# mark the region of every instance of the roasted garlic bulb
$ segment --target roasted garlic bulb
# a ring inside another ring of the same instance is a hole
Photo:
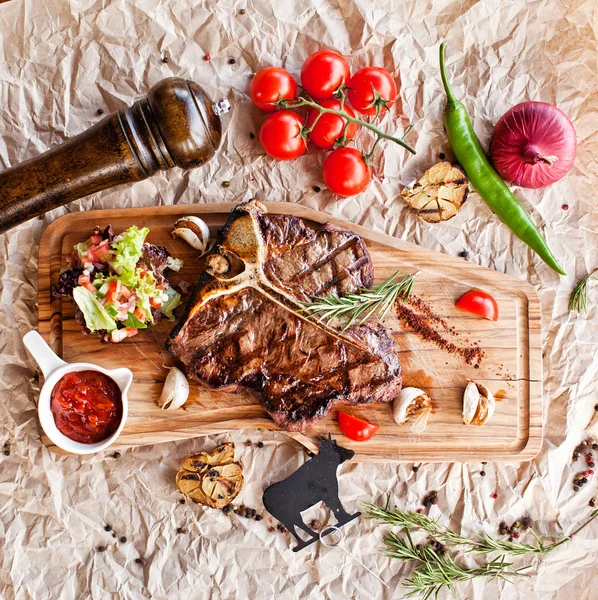
[[[402,389],[398,397],[394,400],[393,407],[393,418],[397,424],[403,424],[413,417],[417,417],[413,420],[411,431],[415,433],[421,433],[426,429],[428,418],[432,410],[432,401],[426,392],[418,388],[412,387],[407,387]]]
[[[489,389],[484,385],[470,380],[465,390],[463,400],[463,420],[466,425],[472,424],[479,426],[486,424],[493,414],[495,409],[495,400],[493,395]]]
[[[234,461],[234,444],[230,442],[218,446],[212,453],[203,452],[188,457],[182,461],[181,468],[176,477],[176,483],[179,491],[194,502],[215,508],[222,508],[231,503],[241,490],[244,481],[242,463]]]
[[[407,186],[401,191],[401,195],[420,217],[429,222],[438,222],[448,220],[457,214],[468,195],[468,181],[465,174],[461,168],[445,161],[436,164],[426,171],[419,179]]]

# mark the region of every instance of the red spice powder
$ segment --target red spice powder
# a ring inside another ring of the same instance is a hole
[[[485,354],[481,347],[474,343],[465,347],[458,346],[440,333],[432,324],[440,325],[450,336],[457,336],[456,330],[448,325],[445,319],[438,315],[420,298],[413,296],[408,300],[408,304],[416,308],[418,312],[408,307],[401,301],[396,301],[395,308],[398,317],[426,341],[430,341],[440,348],[452,355],[460,355],[467,364],[481,364]]]

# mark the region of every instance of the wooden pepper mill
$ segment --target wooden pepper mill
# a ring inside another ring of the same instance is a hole
[[[163,80],[151,88],[147,96],[130,107],[109,115],[88,130],[38,156],[0,173],[0,233],[31,218],[74,200],[115,185],[143,180],[161,170],[166,170],[176,166],[185,169],[195,168],[210,160],[220,143],[222,127],[219,115],[231,109],[226,99],[214,103],[196,83],[175,77]]]

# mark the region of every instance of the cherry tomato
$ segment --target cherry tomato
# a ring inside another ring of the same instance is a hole
[[[355,195],[363,191],[368,185],[371,179],[371,171],[364,161],[362,154],[356,148],[339,148],[330,153],[324,162],[323,167],[323,180],[327,187],[335,194],[346,197]]]
[[[369,422],[340,411],[339,411],[337,416],[339,426],[343,434],[349,439],[357,441],[366,441],[372,438],[379,429],[378,425]]]
[[[250,86],[250,97],[255,106],[266,112],[273,112],[276,108],[275,103],[282,98],[287,99],[295,99],[297,86],[291,75],[286,70],[276,67],[268,67],[259,71],[254,77]]]
[[[499,317],[499,311],[497,302],[491,295],[479,290],[471,290],[459,298],[455,305],[458,308],[477,315],[492,321],[497,321]]]
[[[389,73],[384,69],[377,67],[366,67],[357,71],[349,81],[348,86],[348,97],[351,104],[356,111],[366,115],[376,115],[376,98],[374,92],[374,88],[381,99],[379,103],[381,113],[388,111],[396,99],[397,93],[397,88],[395,82]]]
[[[316,146],[323,149],[332,149],[337,139],[342,137],[344,128],[347,121],[342,117],[329,113],[323,113],[310,133],[309,136]],[[332,99],[319,102],[322,107],[338,110],[342,108],[339,100]],[[349,123],[346,132],[347,139],[350,140],[354,138],[357,128],[357,124],[353,123]],[[308,128],[312,125],[319,113],[318,109],[313,108],[310,112],[306,123]],[[355,117],[355,112],[346,103],[342,109],[352,117]]]
[[[260,142],[265,152],[270,156],[278,160],[291,160],[296,158],[305,152],[307,147],[307,142],[302,135],[302,131],[304,127],[304,120],[297,114],[289,110],[279,110],[268,116],[262,125],[259,136]]]
[[[347,62],[342,56],[335,52],[326,50],[320,50],[309,56],[303,65],[301,72],[301,82],[304,89],[311,97],[317,100],[323,100],[332,98],[334,93],[343,83],[348,83],[350,76],[350,70]]]

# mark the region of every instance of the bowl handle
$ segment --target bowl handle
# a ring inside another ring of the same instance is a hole
[[[47,378],[51,373],[67,364],[54,353],[42,337],[37,331],[32,330],[23,336],[23,341],[26,347],[38,364],[42,371],[44,378]]]

